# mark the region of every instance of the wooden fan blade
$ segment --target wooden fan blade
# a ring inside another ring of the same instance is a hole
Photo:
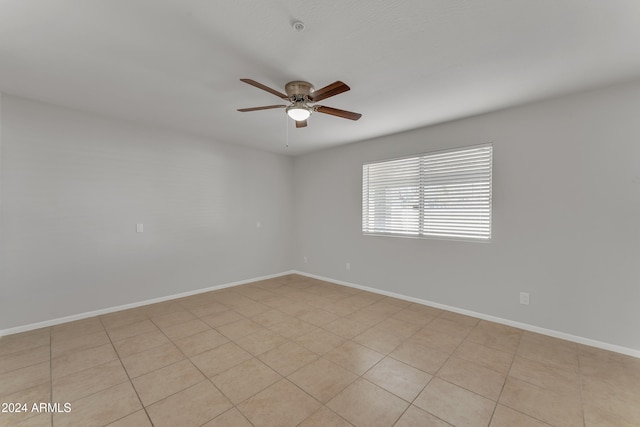
[[[314,91],[308,98],[313,102],[318,102],[325,99],[339,94],[350,90],[350,87],[341,81],[337,81],[320,89]]]
[[[315,109],[318,112],[336,116],[339,117],[352,120],[357,120],[363,115],[358,113],[348,111],[324,106],[316,106]]]
[[[307,127],[307,120],[304,120],[300,121],[296,121],[296,128],[300,128]]]
[[[270,106],[265,106],[248,108],[238,109],[237,111],[243,112],[247,112],[254,111],[279,108],[284,108],[287,106],[285,105],[268,105]]]
[[[280,98],[285,99],[289,99],[286,95],[278,91],[260,83],[250,79],[240,79],[241,81],[258,88],[268,92],[279,97]]]

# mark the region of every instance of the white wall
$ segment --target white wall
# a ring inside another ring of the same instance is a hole
[[[294,159],[296,219],[294,253],[296,270],[410,296],[640,351],[640,115],[640,81],[521,107],[305,155]],[[363,162],[493,141],[494,149],[493,204],[493,237],[490,244],[453,241],[362,236],[361,230],[361,167]],[[532,294],[529,307],[518,304],[521,290]],[[345,270],[345,262],[351,262],[351,271]]]
[[[292,159],[251,149],[217,143],[203,138],[170,132],[31,101],[4,94],[1,100],[1,183],[0,330],[81,313],[286,271],[291,265]],[[144,223],[144,233],[136,233],[136,223]]]

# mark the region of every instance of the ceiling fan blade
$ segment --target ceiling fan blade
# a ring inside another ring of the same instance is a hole
[[[296,121],[296,128],[300,128],[307,127],[307,120],[304,120],[300,121]]]
[[[325,99],[339,94],[350,90],[350,87],[344,83],[340,81],[336,81],[336,82],[314,91],[308,98],[313,102],[318,102]]]
[[[267,106],[255,107],[239,109],[237,111],[243,112],[247,112],[254,111],[279,108],[284,108],[287,106],[285,105],[271,105]]]
[[[336,116],[339,117],[352,120],[357,120],[363,115],[358,113],[357,113],[339,109],[323,106],[316,106],[314,109],[318,112]]]
[[[286,95],[278,91],[260,83],[250,79],[240,79],[241,81],[258,88],[268,92],[279,97],[280,98],[285,99],[289,99]]]

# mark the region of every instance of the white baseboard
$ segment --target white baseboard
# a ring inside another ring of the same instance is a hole
[[[180,298],[216,290],[232,287],[257,281],[269,279],[295,273],[292,270],[280,273],[243,280],[209,287],[167,296],[106,308],[53,319],[26,325],[0,330],[0,337],[13,334],[51,326],[115,312],[138,307]]]
[[[557,331],[493,316],[468,310],[403,295],[343,281],[295,270],[290,273],[296,274],[366,291],[383,295],[420,304],[453,312],[529,331],[585,345],[631,356],[633,357],[640,358],[640,350],[625,347]]]

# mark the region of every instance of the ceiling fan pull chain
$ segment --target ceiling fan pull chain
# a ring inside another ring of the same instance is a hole
[[[285,117],[286,137],[286,148],[289,148],[289,128],[288,121],[289,123],[288,117],[286,114]]]

